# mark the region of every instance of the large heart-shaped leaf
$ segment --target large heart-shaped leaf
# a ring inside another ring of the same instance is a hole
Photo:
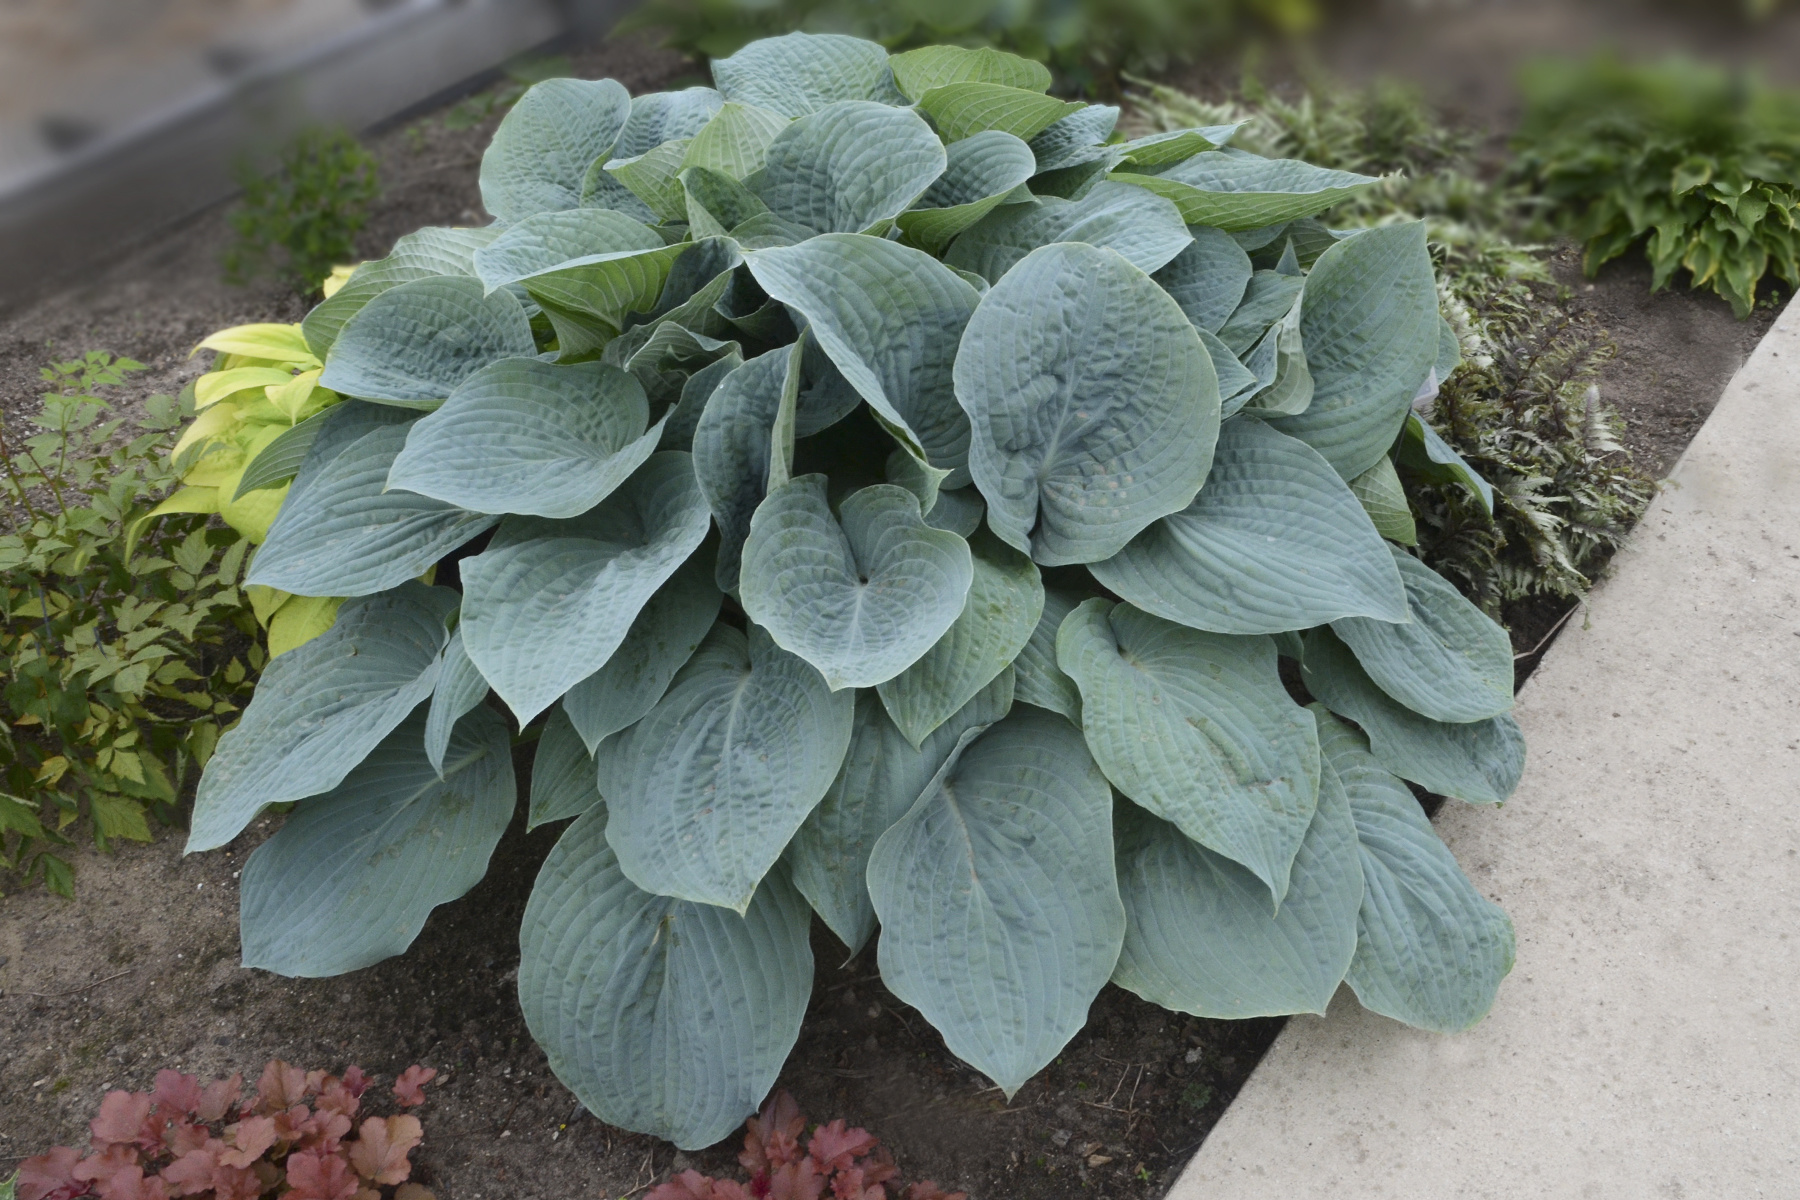
[[[894,92],[888,68],[888,54],[878,43],[844,35],[796,33],[754,41],[728,57],[713,59],[710,70],[719,89],[728,99],[754,104],[792,118],[801,117],[841,101],[902,99]]]
[[[1370,229],[1333,245],[1322,254],[1306,278],[1300,328],[1314,385],[1312,401],[1304,413],[1276,421],[1276,427],[1315,446],[1347,481],[1367,471],[1393,445],[1410,410],[1410,402],[1435,363],[1439,320],[1435,277],[1421,222],[1413,222]]]
[[[661,427],[646,431],[648,404],[640,383],[623,370],[596,362],[565,366],[524,358],[503,360],[474,374],[452,394],[443,407],[413,425],[388,477],[388,487],[429,496],[473,512],[523,514],[562,518],[577,516],[596,505],[634,473],[657,447]]]
[[[1224,423],[1210,478],[1190,507],[1151,526],[1116,556],[1090,568],[1102,584],[1146,611],[1195,628],[1245,635],[1303,629],[1350,614],[1386,621],[1407,620],[1406,596],[1392,557],[1358,501],[1324,459],[1310,447],[1253,418],[1240,416]]]
[[[793,880],[834,933],[856,954],[874,931],[877,923],[866,880],[869,857],[877,840],[911,808],[967,730],[989,725],[1005,717],[1012,704],[1012,673],[1005,670],[916,747],[896,727],[873,692],[858,691],[851,742],[836,779],[795,836],[787,854]]]
[[[677,674],[668,691],[639,723],[600,744],[596,758],[609,813],[607,836],[627,876],[657,894],[744,911],[799,826],[823,797],[839,769],[851,737],[854,697],[849,691],[833,694],[810,665],[778,648],[765,632],[754,625],[748,637],[721,623]]]
[[[490,691],[488,683],[468,657],[458,628],[452,632],[441,655],[437,680],[432,691],[423,736],[423,744],[428,761],[442,774],[451,736],[463,716],[482,702]]]
[[[1264,638],[1238,638],[1187,629],[1121,604],[1088,599],[1063,622],[1057,639],[1058,663],[1080,688],[1082,724],[1088,747],[1113,784],[1142,807],[1175,824],[1191,839],[1247,868],[1270,892],[1273,912],[1288,892],[1290,867],[1315,813],[1319,788],[1319,752],[1313,719],[1290,699],[1279,677],[1274,644]]]
[[[1196,331],[1173,300],[1142,272],[1113,251],[1069,242],[1036,249],[984,295],[964,334],[955,365],[956,397],[971,419],[970,473],[989,506],[988,523],[995,533],[1046,566],[1096,562],[1114,555],[1145,526],[1190,504],[1207,476],[1218,431],[1220,402],[1214,370]]]
[[[527,828],[580,815],[602,803],[597,786],[597,767],[592,755],[561,704],[553,708],[539,739],[532,767]]]
[[[1294,309],[1306,285],[1305,276],[1282,274],[1271,270],[1255,271],[1248,281],[1240,301],[1217,331],[1219,338],[1236,354],[1247,357],[1263,339],[1270,327]]]
[[[1128,927],[1113,982],[1162,1007],[1218,1020],[1306,1013],[1323,1014],[1355,956],[1363,881],[1356,831],[1344,788],[1327,762],[1321,767],[1319,804],[1294,860],[1289,890],[1279,910],[1271,914],[1266,885],[1237,863],[1194,842],[1174,826],[1126,803],[1117,809],[1119,881]]]
[[[1031,636],[1014,661],[1016,700],[1061,714],[1079,726],[1082,719],[1080,693],[1075,681],[1063,672],[1057,661],[1056,643],[1062,621],[1087,598],[1062,588],[1048,587],[1044,589],[1044,603],[1039,621]]]
[[[502,222],[513,223],[539,212],[576,208],[581,202],[582,182],[590,165],[613,146],[630,115],[631,101],[627,88],[613,80],[589,81],[557,77],[532,86],[507,113],[482,159],[480,179],[483,206]]]
[[[411,408],[433,409],[477,369],[504,358],[535,355],[536,347],[524,309],[509,291],[486,294],[480,281],[463,276],[436,276],[394,286],[375,297],[345,323],[332,345],[318,385],[344,395]]]
[[[457,605],[454,591],[409,583],[383,595],[345,602],[330,630],[269,662],[239,723],[221,738],[198,786],[187,846],[189,852],[216,848],[234,839],[264,807],[330,791],[433,691],[447,634],[446,621]]]
[[[404,491],[387,491],[388,476],[409,435],[408,425],[385,425],[364,434],[325,462],[315,474],[301,472],[247,573],[247,582],[308,596],[356,596],[384,591],[422,574],[444,555],[496,524],[497,517],[466,511],[439,500]]]
[[[946,633],[919,660],[895,677],[879,684],[879,695],[892,720],[915,746],[959,711],[1011,663],[1032,635],[1042,611],[1044,594],[1037,566],[1028,558],[984,532],[969,541],[974,573],[964,608]]]
[[[708,556],[703,552],[687,560],[642,608],[619,647],[600,669],[579,683],[564,696],[561,705],[590,753],[607,737],[635,723],[663,696],[677,671],[690,659],[717,617],[722,597],[714,584]]]
[[[775,422],[784,402],[796,404],[800,378],[795,347],[782,347],[745,362],[723,379],[711,393],[694,431],[692,439],[696,477],[722,534],[716,568],[719,589],[734,593],[738,590],[743,544],[749,533],[752,517],[768,492]]]
[[[1514,676],[1512,646],[1506,631],[1472,604],[1436,571],[1397,547],[1389,547],[1404,584],[1411,621],[1397,624],[1358,617],[1332,621],[1333,631],[1352,649],[1365,672],[1383,691],[1412,710],[1440,722],[1465,723],[1483,720],[1512,709]]]
[[[603,169],[634,195],[662,222],[677,222],[685,216],[685,198],[679,179],[692,144],[690,137],[664,143],[634,157],[615,157],[604,164]]]
[[[1252,275],[1249,256],[1227,233],[1204,226],[1189,227],[1192,240],[1169,262],[1154,272],[1153,277],[1176,301],[1195,326],[1210,333],[1217,333],[1238,306]]]
[[[1380,181],[1372,177],[1322,168],[1297,160],[1269,159],[1239,151],[1206,151],[1152,174],[1116,170],[1109,178],[1157,192],[1175,202],[1186,222],[1234,231],[1251,230],[1318,214]]]
[[[416,710],[329,793],[302,800],[274,835],[251,854],[242,871],[240,931],[243,964],[293,978],[341,975],[406,951],[435,907],[461,896],[481,880],[515,807],[516,791],[507,727],[496,712],[479,707],[457,724],[440,773],[423,751],[424,713]]]
[[[1061,118],[1028,141],[1034,153],[1039,173],[1066,169],[1099,159],[1103,154],[1102,145],[1111,136],[1121,111],[1117,106],[1089,104]]]
[[[950,1050],[994,1080],[1008,1098],[1057,1055],[1086,1021],[1090,1004],[1115,968],[1126,925],[1113,863],[1111,790],[1072,726],[1054,714],[1024,706],[978,736],[971,730],[913,807],[876,842],[867,871],[870,894],[882,928],[878,955],[883,980],[897,997],[919,1009],[943,1035]]]
[[[1503,803],[1515,790],[1524,769],[1525,745],[1521,730],[1510,712],[1472,723],[1444,723],[1425,718],[1391,698],[1368,677],[1349,648],[1327,629],[1314,629],[1304,639],[1303,676],[1309,691],[1332,711],[1357,722],[1367,734],[1376,757],[1387,770],[1437,793],[1475,803]]]
[[[909,241],[934,254],[941,254],[950,241],[999,206],[1035,172],[1035,160],[1029,147],[1015,136],[999,131],[985,131],[949,145],[945,170],[918,200],[916,207],[899,215],[896,222]]]
[[[744,610],[782,646],[819,669],[832,689],[872,686],[892,678],[923,657],[946,632],[964,609],[973,576],[971,552],[963,538],[925,524],[917,497],[902,487],[884,484],[863,488],[846,498],[835,518],[828,501],[825,475],[803,475],[771,491],[754,514],[743,554],[740,590]]]
[[[1192,243],[1192,236],[1172,204],[1145,191],[1104,183],[1074,202],[1053,196],[1040,197],[1035,204],[1008,205],[994,211],[966,231],[953,244],[945,260],[951,266],[975,272],[995,284],[1033,249],[1058,242],[1080,242],[1115,250],[1139,269],[1149,273],[1164,268]]]
[[[374,297],[402,283],[439,275],[474,275],[473,254],[502,232],[493,226],[481,228],[424,227],[397,239],[386,258],[361,263],[337,291],[312,309],[301,323],[306,343],[322,363],[345,322]]]
[[[989,47],[972,48],[936,44],[892,56],[889,60],[896,86],[907,99],[917,102],[931,89],[961,82],[983,82],[1040,92],[1047,92],[1053,82],[1049,69],[1041,63]]]
[[[954,142],[984,131],[998,130],[1028,141],[1056,122],[1082,110],[1083,103],[1063,101],[1036,90],[980,80],[966,80],[928,89],[918,100],[920,110],[929,114],[945,142]]]
[[[727,97],[712,88],[691,87],[673,91],[647,93],[632,99],[630,115],[611,150],[612,158],[630,158],[640,156],[668,142],[695,138],[723,108]]]
[[[473,255],[474,269],[489,292],[565,264],[595,256],[631,253],[664,248],[665,241],[655,230],[628,215],[607,209],[590,208],[537,214],[504,231]]]
[[[757,283],[772,297],[802,314],[821,347],[849,383],[899,436],[912,442],[910,449],[939,468],[956,468],[966,464],[970,425],[952,390],[951,378],[961,336],[980,298],[974,288],[925,252],[876,237],[827,234],[790,247],[751,253],[747,263]]]
[[[764,882],[745,914],[645,893],[628,881],[605,839],[606,811],[596,806],[567,828],[540,870],[521,924],[519,995],[528,1028],[548,1057],[550,1067],[590,1111],[608,1124],[668,1139],[693,1150],[723,1140],[762,1101],[797,1038],[811,992],[813,960],[808,938],[811,915],[804,899],[777,871]]]
[[[746,183],[775,216],[819,233],[857,233],[870,230],[910,207],[945,170],[946,150],[921,117],[912,111],[869,101],[845,101],[826,106],[789,124],[768,144],[766,166]]]
[[[696,167],[719,173],[733,180],[741,180],[764,165],[770,144],[789,123],[789,117],[752,104],[732,102],[724,105],[691,140],[682,163],[683,169]]]
[[[1489,1012],[1501,981],[1514,965],[1515,933],[1505,912],[1481,895],[1457,864],[1408,789],[1376,761],[1357,734],[1324,712],[1319,713],[1321,747],[1348,795],[1360,845],[1365,887],[1360,913],[1357,950],[1346,979],[1365,1008],[1426,1030],[1447,1033],[1468,1029]]]
[[[508,517],[484,552],[461,563],[464,599],[461,629],[471,658],[524,725],[610,659],[648,599],[699,545],[711,522],[693,475],[691,456],[680,452],[659,452],[594,510],[564,522],[531,517]]]

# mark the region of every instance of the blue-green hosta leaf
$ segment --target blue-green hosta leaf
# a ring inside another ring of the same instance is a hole
[[[837,773],[851,738],[855,696],[847,691],[832,694],[816,670],[781,649],[757,626],[748,637],[721,623],[677,674],[668,691],[639,723],[600,744],[596,756],[609,814],[607,837],[628,877],[657,894],[743,911],[801,823],[823,797]]]
[[[692,436],[696,477],[720,530],[721,540],[717,563],[717,577],[720,590],[737,593],[743,544],[749,533],[752,516],[769,490],[773,428],[789,388],[797,391],[799,379],[792,365],[793,347],[779,347],[744,363],[718,384],[709,397]]]
[[[408,439],[409,425],[390,425],[366,433],[325,463],[304,489],[289,494],[250,567],[245,581],[306,596],[358,596],[384,591],[422,574],[444,555],[496,524],[497,517],[468,511],[416,493],[386,490],[389,472]]]
[[[444,768],[445,756],[452,734],[461,718],[485,699],[490,689],[486,680],[466,655],[460,628],[452,632],[442,652],[437,680],[432,693],[423,735],[423,744],[428,761],[442,774]]]
[[[553,708],[539,740],[533,761],[527,830],[549,822],[577,817],[602,803],[597,784],[597,767],[592,754],[573,725],[563,706],[559,704]]]
[[[1079,726],[1082,719],[1081,698],[1076,682],[1063,672],[1057,660],[1056,644],[1062,621],[1087,598],[1061,588],[1047,587],[1044,591],[1044,604],[1038,623],[1031,636],[1014,661],[1016,700],[1061,714]]]
[[[627,880],[605,838],[607,812],[596,806],[567,828],[540,870],[521,925],[520,1000],[528,1028],[548,1057],[550,1067],[590,1111],[608,1124],[668,1139],[691,1150],[725,1138],[761,1103],[796,1040],[811,993],[813,960],[809,942],[810,913],[805,901],[779,871],[768,877],[745,914],[645,893]]]
[[[583,207],[612,210],[642,223],[655,224],[660,220],[657,214],[605,168],[612,160],[610,156],[603,156],[590,167],[582,186],[581,201]]]
[[[627,372],[597,362],[560,366],[529,357],[496,362],[467,379],[438,410],[413,425],[388,477],[388,487],[430,496],[473,512],[526,514],[557,518],[575,517],[595,506],[635,472],[656,448],[661,428],[646,430],[649,408],[641,385]]]
[[[766,166],[747,183],[775,216],[818,233],[856,233],[871,230],[910,207],[944,171],[947,159],[944,146],[915,112],[869,101],[846,101],[830,105],[790,123],[768,145]]]
[[[718,88],[730,100],[754,104],[795,119],[839,102],[900,100],[893,87],[886,50],[878,43],[844,35],[796,33],[754,41],[729,57],[713,59],[710,67]]]
[[[1203,226],[1191,226],[1188,231],[1193,239],[1172,259],[1152,276],[1176,301],[1193,324],[1207,333],[1217,333],[1240,303],[1252,275],[1249,257],[1226,233]]]
[[[1354,496],[1318,452],[1251,417],[1239,416],[1224,424],[1211,476],[1190,507],[1151,526],[1118,555],[1091,568],[1096,579],[1141,609],[1194,628],[1234,634],[1270,633],[1307,628],[1342,616],[1359,615],[1386,621],[1407,620],[1405,592],[1390,553]]]
[[[1412,222],[1370,229],[1337,243],[1323,254],[1305,279],[1301,324],[1307,362],[1314,382],[1313,399],[1304,413],[1276,421],[1276,427],[1315,446],[1347,481],[1367,471],[1393,445],[1410,411],[1410,402],[1435,362],[1439,315],[1435,280],[1422,222]]]
[[[711,520],[693,475],[691,455],[660,451],[595,509],[567,521],[515,516],[504,521],[486,550],[461,564],[464,598],[461,626],[468,654],[523,725],[604,664],[619,647],[645,603],[704,539]]]
[[[1038,569],[1030,559],[987,533],[979,533],[969,543],[974,570],[965,607],[946,633],[916,662],[896,676],[878,685],[879,695],[891,718],[913,745],[918,745],[960,710],[1011,663],[1030,639],[1042,612],[1044,593]]]
[[[1269,159],[1240,152],[1206,151],[1152,174],[1116,170],[1109,178],[1157,192],[1175,202],[1187,223],[1217,227],[1229,231],[1249,230],[1315,215],[1379,182],[1376,178],[1318,167],[1297,160]]]
[[[1035,160],[1029,147],[1017,137],[1001,131],[984,131],[950,145],[947,150],[947,164],[943,172],[918,201],[917,207],[899,215],[896,222],[909,241],[933,254],[941,254],[950,241],[991,212],[1035,172]]]
[[[425,227],[398,239],[386,258],[361,263],[339,290],[312,309],[301,324],[307,345],[322,362],[346,321],[376,296],[399,284],[439,275],[474,275],[473,254],[501,233],[497,227],[478,228]]]
[[[1304,637],[1303,677],[1309,692],[1334,712],[1357,722],[1368,736],[1376,758],[1389,770],[1436,793],[1474,803],[1503,803],[1515,789],[1525,766],[1525,745],[1522,732],[1510,712],[1472,723],[1443,723],[1421,716],[1388,696],[1367,676],[1349,648],[1327,629],[1314,629]]]
[[[712,392],[730,373],[744,363],[740,353],[732,352],[691,374],[683,386],[678,404],[664,418],[660,449],[690,449],[693,432]]]
[[[926,520],[932,527],[949,531],[967,539],[980,528],[985,512],[985,505],[974,487],[957,489],[939,489],[934,505],[926,512]],[[908,462],[913,462],[909,456],[905,456]]]
[[[1006,716],[1012,705],[1012,672],[1004,670],[959,711],[935,729],[919,747],[911,744],[894,724],[873,691],[858,691],[852,737],[838,776],[796,835],[786,855],[794,882],[854,957],[877,927],[875,912],[868,893],[867,868],[875,842],[911,808],[968,729],[990,725]]]
[[[770,492],[755,513],[744,549],[740,586],[743,608],[777,643],[819,669],[832,689],[873,686],[896,676],[924,656],[946,632],[964,609],[973,576],[972,556],[964,539],[924,523],[917,497],[902,487],[884,484],[864,488],[845,499],[837,516],[830,511],[824,475],[803,475]]]
[[[943,482],[952,472],[933,467],[921,462],[905,450],[895,449],[887,458],[885,466],[886,481],[905,488],[917,497],[922,512],[926,514],[926,523],[937,529],[949,529],[948,525],[940,521],[933,521],[931,517],[942,491]],[[965,539],[968,535],[952,529]]]
[[[879,238],[842,234],[817,237],[793,247],[760,251],[749,256],[749,270],[767,294],[803,315],[822,348],[847,381],[895,431],[914,442],[910,448],[939,468],[956,468],[966,464],[970,432],[968,418],[958,404],[951,382],[960,339],[980,298],[974,288],[925,252]]]
[[[1278,912],[1270,913],[1266,885],[1242,866],[1195,843],[1174,826],[1126,803],[1117,809],[1119,886],[1127,914],[1127,932],[1113,982],[1162,1007],[1218,1020],[1324,1012],[1355,956],[1363,880],[1355,825],[1344,789],[1328,763],[1321,763],[1319,804],[1294,860],[1288,893]]]
[[[551,269],[595,256],[631,253],[665,248],[664,239],[647,225],[627,215],[607,209],[589,208],[537,214],[507,229],[473,255],[474,270],[489,292]]]
[[[419,418],[415,412],[388,405],[350,399],[326,409],[319,415],[323,418],[295,475],[284,503],[295,503],[295,498],[305,493],[339,455],[367,434],[381,429],[408,425]]]
[[[1442,484],[1461,484],[1478,498],[1489,513],[1493,512],[1493,487],[1482,477],[1426,422],[1413,411],[1407,417],[1396,452],[1398,462],[1427,481]]]
[[[762,167],[766,160],[769,145],[789,123],[789,117],[752,104],[731,102],[724,105],[692,139],[682,164],[683,168],[701,167],[721,174],[733,180],[741,180]]]
[[[284,430],[258,452],[245,467],[233,497],[238,499],[251,492],[283,484],[294,478],[308,457],[315,439],[322,429],[332,410],[327,408]]]
[[[480,281],[464,276],[436,276],[394,286],[375,297],[344,324],[332,346],[318,385],[345,395],[411,408],[434,409],[471,373],[502,358],[534,355],[537,351],[525,310],[509,292],[486,294]]]
[[[945,142],[954,142],[983,131],[998,130],[1029,141],[1058,121],[1082,110],[1085,106],[1078,102],[1063,101],[1036,91],[991,82],[964,81],[931,88],[919,100],[918,109],[929,114]]]
[[[423,752],[424,713],[414,712],[329,793],[302,800],[274,836],[257,848],[243,866],[241,904],[242,965],[292,977],[329,977],[366,967],[407,950],[436,906],[462,896],[485,876],[492,851],[509,823],[517,798],[507,728],[497,713],[480,707],[456,725],[441,772]]]
[[[1165,167],[1182,161],[1202,152],[1222,149],[1242,126],[1243,122],[1159,132],[1130,140],[1116,147],[1123,162],[1128,162],[1139,168]]]
[[[1346,978],[1364,1008],[1423,1029],[1446,1033],[1468,1029],[1489,1012],[1500,984],[1514,964],[1515,934],[1506,913],[1480,894],[1455,861],[1408,789],[1373,758],[1357,734],[1322,711],[1319,715],[1322,750],[1343,783],[1356,824],[1365,881],[1356,952]]]
[[[613,80],[592,81],[560,78],[542,81],[530,88],[508,112],[484,154],[479,174],[484,207],[502,222],[513,223],[540,212],[576,208],[581,202],[582,183],[590,165],[614,145],[630,114],[631,100],[626,87]]]
[[[1270,327],[1293,310],[1305,286],[1305,278],[1283,275],[1274,271],[1257,271],[1249,279],[1240,300],[1217,331],[1220,338],[1235,354],[1247,357],[1263,339]]]
[[[723,597],[713,582],[710,559],[703,553],[691,557],[646,603],[618,648],[600,669],[573,687],[563,698],[561,706],[591,753],[604,738],[637,722],[662,697],[678,670],[691,658],[715,620]]]
[[[457,606],[454,591],[408,583],[388,594],[345,602],[331,630],[269,662],[239,723],[222,737],[199,783],[187,846],[188,852],[217,848],[235,838],[264,807],[330,791],[431,693],[437,681],[441,651],[449,634],[444,623]]]
[[[768,207],[744,184],[724,174],[702,167],[686,167],[678,176],[684,192],[686,217],[693,232],[701,237],[723,237],[742,227],[754,218],[768,215]]]
[[[1126,925],[1113,862],[1111,789],[1085,749],[1079,733],[1060,717],[1027,705],[974,738],[971,730],[913,807],[876,842],[867,871],[870,894],[882,927],[878,958],[884,983],[899,997],[919,1009],[943,1035],[951,1051],[997,1082],[1007,1097],[1056,1056],[1086,1021],[1090,1004],[1116,965]]]
[[[1392,459],[1385,456],[1366,472],[1350,481],[1351,490],[1361,503],[1378,531],[1385,538],[1409,546],[1417,544],[1417,526]]]
[[[1389,547],[1405,587],[1411,621],[1402,624],[1350,617],[1332,622],[1333,631],[1352,649],[1364,670],[1381,689],[1412,710],[1437,721],[1460,723],[1480,721],[1512,709],[1514,674],[1511,643],[1506,631],[1460,594],[1446,579],[1405,551]]]
[[[1095,160],[1103,154],[1101,147],[1111,135],[1120,114],[1119,107],[1104,105],[1087,105],[1056,121],[1028,141],[1036,159],[1038,173],[1065,169]]]
[[[1290,699],[1279,677],[1274,646],[1266,639],[1209,634],[1172,624],[1131,607],[1097,599],[1086,601],[1063,622],[1057,639],[1058,663],[1080,688],[1083,731],[1089,748],[1112,783],[1139,805],[1178,826],[1190,838],[1249,869],[1271,895],[1273,912],[1288,892],[1290,867],[1313,818],[1319,791],[1319,751],[1313,718]]]
[[[629,314],[653,310],[676,263],[692,246],[680,243],[656,248],[602,253],[560,263],[521,280],[528,294],[542,306],[555,327],[563,357],[601,347],[621,330]]]
[[[637,157],[665,143],[693,138],[722,110],[727,98],[713,88],[691,87],[676,91],[648,93],[632,99],[630,116],[610,150],[613,158]]]
[[[896,86],[907,99],[917,103],[931,89],[961,82],[982,82],[1039,92],[1047,92],[1053,82],[1049,69],[1041,63],[989,47],[970,48],[950,45],[925,47],[892,56],[889,60]]]
[[[1036,249],[984,295],[965,332],[955,365],[956,397],[971,417],[970,473],[989,505],[988,523],[997,535],[1045,565],[1089,563],[1111,557],[1152,521],[1189,505],[1207,476],[1218,431],[1220,401],[1214,371],[1195,329],[1172,299],[1137,268],[1113,251],[1067,242]]]
[[[1222,418],[1228,419],[1240,412],[1260,386],[1259,378],[1237,358],[1230,349],[1214,335],[1197,327],[1197,331],[1213,365],[1219,382]]]
[[[1259,387],[1243,410],[1265,418],[1304,413],[1311,404],[1314,385],[1305,353],[1301,328],[1302,306],[1298,303],[1269,329],[1259,344],[1244,360],[1246,367],[1257,376]]]
[[[693,139],[681,139],[662,144],[634,157],[616,157],[604,163],[603,170],[621,183],[663,222],[675,222],[685,219],[685,197],[678,177],[685,164]]]
[[[1100,185],[1076,202],[1043,196],[1036,205],[1009,205],[999,208],[968,229],[954,242],[945,261],[952,266],[973,271],[995,284],[1033,249],[1059,242],[1081,242],[1113,249],[1142,271],[1155,272],[1176,258],[1193,239],[1172,204],[1148,193],[1118,185]]]

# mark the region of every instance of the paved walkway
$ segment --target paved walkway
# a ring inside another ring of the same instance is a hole
[[[1499,811],[1447,804],[1437,825],[1479,887],[1510,911],[1518,932],[1518,960],[1488,1020],[1464,1036],[1427,1035],[1362,1012],[1345,988],[1325,1018],[1294,1018],[1171,1192],[1170,1200],[1653,1198],[1800,1198],[1800,305],[1791,305],[1726,392],[1593,601],[1588,625],[1566,630],[1522,692],[1517,712],[1531,747],[1526,775],[1514,799]]]

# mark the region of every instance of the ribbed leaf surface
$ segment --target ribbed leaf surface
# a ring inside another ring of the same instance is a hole
[[[479,369],[502,358],[533,355],[537,351],[523,307],[508,291],[485,294],[481,282],[464,276],[436,276],[398,285],[379,294],[346,322],[332,346],[318,385],[346,395],[410,408],[435,409],[462,381]]]
[[[508,112],[482,159],[480,185],[484,207],[502,222],[513,223],[539,212],[576,208],[581,202],[581,184],[590,165],[614,145],[631,112],[631,100],[626,88],[614,80],[549,79],[531,88]]]
[[[423,743],[428,761],[442,774],[450,738],[462,717],[485,699],[490,689],[486,680],[468,657],[459,628],[452,632],[442,651],[437,679],[431,694],[428,714],[423,733]]]
[[[532,829],[542,824],[578,816],[601,803],[594,759],[562,706],[557,704],[552,710],[537,744],[532,768],[527,829]]]
[[[945,260],[949,265],[977,273],[995,284],[1032,250],[1058,242],[1081,242],[1114,250],[1143,272],[1156,272],[1172,262],[1192,243],[1192,236],[1171,203],[1141,190],[1102,183],[1077,201],[1050,196],[1039,197],[1036,203],[1009,204],[990,213],[955,240]]]
[[[1110,178],[1156,192],[1176,202],[1186,222],[1234,231],[1252,230],[1318,214],[1379,181],[1371,177],[1317,167],[1297,160],[1271,159],[1236,151],[1206,151],[1149,175],[1116,170]]]
[[[946,151],[922,118],[910,110],[867,101],[847,101],[830,105],[790,123],[768,145],[766,164],[747,184],[775,216],[818,233],[858,233],[870,230],[909,208],[945,170]]]
[[[795,119],[837,102],[865,100],[903,102],[892,87],[886,50],[877,43],[845,35],[795,33],[755,41],[728,57],[714,59],[710,66],[717,86],[728,99],[754,104]]]

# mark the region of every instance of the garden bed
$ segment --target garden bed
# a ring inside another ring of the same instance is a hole
[[[475,891],[438,911],[408,954],[344,977],[293,981],[237,968],[236,871],[272,825],[261,821],[224,852],[182,858],[177,836],[112,857],[78,854],[75,903],[34,891],[0,899],[0,1168],[53,1142],[76,1140],[106,1086],[142,1087],[165,1065],[208,1076],[253,1069],[269,1057],[334,1069],[352,1062],[390,1077],[415,1060],[444,1072],[424,1120],[419,1176],[442,1198],[624,1196],[689,1163],[716,1172],[731,1162],[731,1146],[687,1157],[651,1137],[621,1133],[581,1113],[525,1030],[514,992],[517,928],[531,880],[559,831],[525,833],[522,811]],[[1108,986],[1085,1031],[1011,1102],[947,1052],[936,1032],[879,985],[871,949],[844,964],[842,948],[815,922],[816,984],[806,1024],[780,1081],[814,1119],[866,1125],[893,1149],[909,1178],[930,1177],[980,1198],[1160,1197],[1272,1039],[1280,1021],[1212,1022],[1173,1015]],[[175,392],[202,367],[188,349],[213,329],[248,321],[298,320],[305,306],[274,289],[227,289],[217,281],[223,214],[210,213],[125,259],[94,283],[11,315],[0,326],[0,403],[9,422],[31,406],[43,362],[100,346],[147,363],[128,393]],[[1680,291],[1649,295],[1647,266],[1630,259],[1586,283],[1569,249],[1556,255],[1557,277],[1574,287],[1578,308],[1610,331],[1621,347],[1601,386],[1628,421],[1627,441],[1648,470],[1664,475],[1774,314],[1762,311],[1740,324],[1719,299]],[[479,222],[475,170],[494,121],[453,130],[438,112],[372,138],[387,191],[360,245],[371,256],[419,225]],[[618,77],[635,91],[672,85],[694,70],[680,58],[614,43],[577,58],[580,75]],[[1515,647],[1527,651],[1562,613],[1551,608],[1515,614]]]

